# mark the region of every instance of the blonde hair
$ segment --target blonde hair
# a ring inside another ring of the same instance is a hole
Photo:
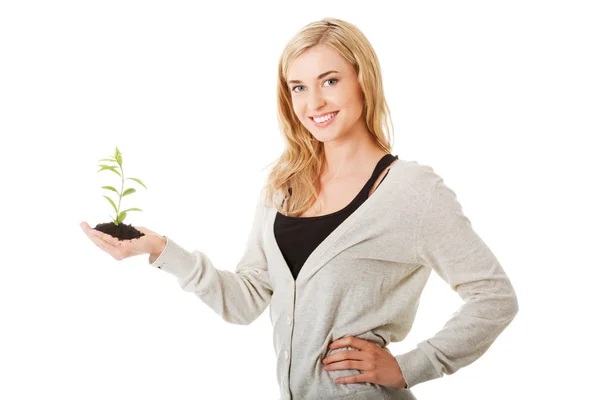
[[[318,44],[328,45],[339,52],[354,68],[358,76],[358,81],[365,98],[364,116],[368,130],[377,144],[387,152],[391,152],[390,136],[393,131],[389,108],[384,97],[380,66],[378,59],[370,43],[361,31],[354,25],[339,19],[325,18],[308,24],[292,37],[285,47],[280,57],[278,66],[277,101],[278,124],[285,143],[284,150],[269,173],[264,187],[266,199],[276,207],[278,211],[287,216],[300,216],[318,197],[318,181],[324,162],[323,143],[314,138],[298,119],[294,113],[291,97],[286,78],[290,63],[304,51]]]

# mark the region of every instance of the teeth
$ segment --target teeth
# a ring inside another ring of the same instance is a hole
[[[323,117],[314,117],[313,120],[318,123],[321,123],[326,121],[332,118],[335,114],[336,113],[331,113]]]

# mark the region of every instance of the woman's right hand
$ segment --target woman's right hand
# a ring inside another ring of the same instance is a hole
[[[160,254],[166,245],[166,240],[163,236],[143,227],[134,227],[145,235],[134,239],[122,240],[90,227],[86,222],[81,222],[80,225],[88,237],[100,248],[108,253],[116,260],[121,260],[133,256],[145,254]]]

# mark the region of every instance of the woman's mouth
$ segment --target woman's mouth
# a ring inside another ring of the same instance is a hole
[[[335,111],[324,116],[315,118],[311,117],[309,117],[315,126],[320,127],[325,127],[329,125],[333,122],[339,111]]]

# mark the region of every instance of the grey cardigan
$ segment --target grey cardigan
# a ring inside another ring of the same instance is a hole
[[[398,160],[376,190],[313,251],[294,280],[274,237],[273,224],[277,210],[272,206],[265,206],[264,188],[260,191],[250,232],[243,255],[234,271],[216,268],[206,254],[198,250],[189,252],[166,235],[166,247],[158,257],[150,256],[148,263],[175,276],[183,290],[192,292],[226,321],[235,324],[250,324],[268,307],[273,329],[273,344],[277,361],[277,379],[280,389],[280,399],[415,399],[410,389],[418,384],[453,373],[480,358],[518,313],[517,297],[509,279],[493,253],[473,229],[454,192],[431,167],[412,161]],[[465,301],[436,335],[416,344],[415,348],[395,357],[407,383],[407,388],[391,388],[367,382],[338,384],[332,381],[337,377],[362,373],[357,369],[325,371],[321,360],[329,354],[351,348],[327,349],[330,342],[345,336],[354,336],[382,346],[403,340],[411,329],[423,290],[432,269]]]

